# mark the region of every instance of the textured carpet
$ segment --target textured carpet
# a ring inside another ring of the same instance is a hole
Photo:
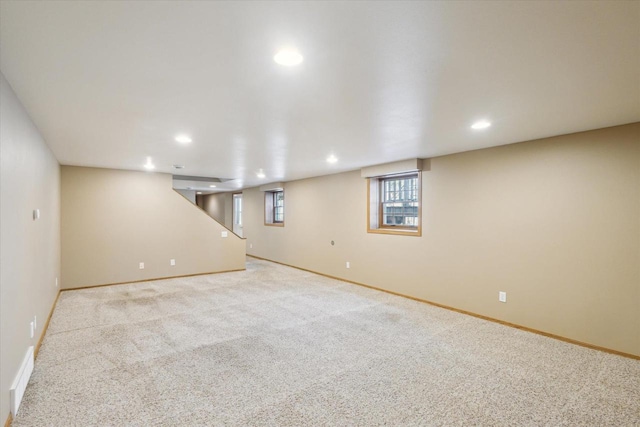
[[[247,271],[62,292],[14,426],[168,425],[291,426],[316,425],[506,425],[568,425],[621,426],[640,425],[640,362],[587,349],[395,296],[267,262],[248,259]]]

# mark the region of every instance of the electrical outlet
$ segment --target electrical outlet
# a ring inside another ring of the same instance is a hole
[[[30,338],[33,338],[34,336],[34,323],[32,322],[30,322]]]
[[[253,245],[251,242],[249,245],[250,250],[252,247],[253,249]]]
[[[221,233],[221,237],[224,238],[228,237],[228,232],[226,231],[222,231]]]
[[[171,259],[170,261],[170,265],[173,266],[177,265],[176,264],[176,263],[175,259]]]
[[[505,303],[507,302],[507,296],[506,292],[502,291],[500,291],[499,294],[499,301]]]
[[[139,265],[139,269],[143,269],[145,268],[144,263],[145,262],[140,262]]]
[[[346,268],[349,269],[350,269],[350,262],[347,261],[346,264]]]

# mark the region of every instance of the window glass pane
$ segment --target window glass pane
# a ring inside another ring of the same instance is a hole
[[[279,223],[284,222],[284,191],[273,192],[273,221]]]
[[[381,204],[383,225],[391,226],[418,227],[418,212],[417,175],[386,178],[382,180],[381,191]]]

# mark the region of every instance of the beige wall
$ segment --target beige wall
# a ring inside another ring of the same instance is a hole
[[[0,74],[0,156],[1,160],[0,193],[0,233],[2,237],[0,252],[0,423],[4,424],[9,414],[9,390],[29,346],[35,346],[42,332],[58,291],[54,281],[60,276],[60,169],[59,164],[2,74]],[[30,338],[30,323],[37,315],[37,327],[34,338]],[[40,219],[33,221],[33,209],[40,209]]]
[[[285,228],[263,226],[263,193],[256,189],[244,190],[244,216],[248,253],[288,264],[405,294],[614,350],[640,355],[640,123],[434,158],[430,170],[423,172],[423,237],[370,234],[366,233],[366,183],[359,171],[291,182],[286,185]],[[508,303],[498,302],[498,291],[507,291]]]
[[[199,196],[200,206],[212,217],[229,229],[232,230],[233,226],[232,210],[233,204],[233,194],[228,192],[226,193],[219,193],[201,196]]]
[[[182,196],[172,189],[171,175],[156,173],[62,166],[62,288],[70,288],[192,274],[243,269],[245,265],[245,242],[231,233],[224,239],[220,233],[227,230]],[[139,270],[139,262],[145,262],[145,270]],[[176,259],[176,266],[170,266],[170,259]]]

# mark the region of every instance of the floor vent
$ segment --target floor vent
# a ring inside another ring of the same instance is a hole
[[[30,378],[34,368],[34,347],[32,346],[28,348],[28,349],[18,373],[10,390],[10,403],[12,416],[15,418]]]

